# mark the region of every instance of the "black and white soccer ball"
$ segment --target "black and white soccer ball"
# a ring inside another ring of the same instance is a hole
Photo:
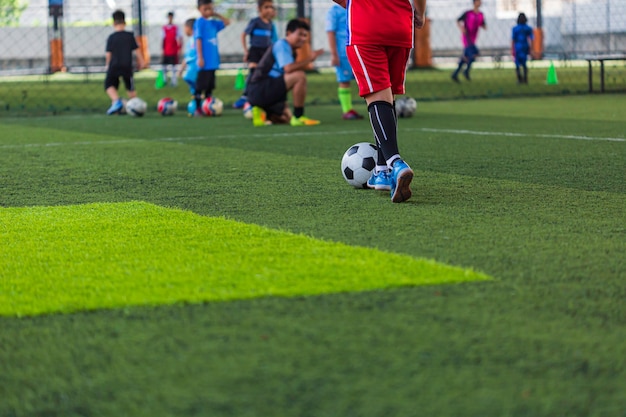
[[[145,101],[137,97],[128,100],[126,104],[126,111],[129,115],[137,117],[141,117],[146,114],[147,109],[147,105]]]
[[[412,117],[415,113],[417,108],[417,104],[416,100],[410,97],[403,97],[396,100],[395,105],[396,113],[398,117],[405,118]]]
[[[367,188],[367,182],[371,175],[376,165],[377,155],[377,146],[371,143],[365,142],[360,142],[347,149],[343,156],[341,163],[341,169],[344,179],[351,185],[356,188]]]

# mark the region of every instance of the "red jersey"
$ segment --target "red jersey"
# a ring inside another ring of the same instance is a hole
[[[163,55],[168,56],[177,56],[180,50],[179,39],[178,26],[169,24],[163,26]]]
[[[347,11],[348,45],[360,45],[371,44],[387,46],[394,46],[412,48],[414,40],[414,13],[412,0],[348,0],[346,7]]]

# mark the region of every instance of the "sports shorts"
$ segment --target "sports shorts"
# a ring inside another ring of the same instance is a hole
[[[341,83],[345,82],[349,82],[355,79],[350,63],[347,56],[339,56],[339,65],[335,67],[336,73],[337,82]]]
[[[247,62],[250,63],[259,63],[259,62],[268,48],[269,47],[257,47],[253,46],[249,48]]]
[[[466,60],[473,60],[476,56],[480,55],[480,52],[476,45],[470,45],[464,48],[463,58]]]
[[[283,76],[278,77],[268,77],[255,82],[251,82],[248,86],[247,90],[247,95],[248,101],[251,105],[260,107],[265,110],[268,115],[275,114],[279,115],[283,113],[287,98],[287,89]]]
[[[178,55],[164,55],[162,59],[162,65],[177,65],[178,63]]]
[[[373,45],[369,44],[367,45],[348,45],[346,49],[349,61],[359,88],[359,95],[363,97],[376,92],[391,88],[393,94],[405,94],[405,77],[407,65],[410,55],[411,48],[393,46]]]
[[[109,68],[106,74],[104,88],[106,90],[111,87],[115,87],[116,90],[119,89],[119,78],[122,78],[127,92],[130,91],[135,91],[133,72],[132,68]]]
[[[204,93],[207,97],[211,95],[216,86],[215,74],[216,70],[199,70],[197,75],[196,82],[196,94],[200,94]]]

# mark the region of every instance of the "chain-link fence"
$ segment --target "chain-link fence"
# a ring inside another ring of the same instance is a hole
[[[626,49],[626,0],[483,0],[481,9],[486,19],[486,29],[479,31],[477,43],[481,54],[474,66],[471,83],[461,77],[461,83],[453,83],[449,77],[463,51],[457,20],[464,11],[472,8],[472,0],[428,0],[428,25],[419,35],[411,66],[421,70],[409,72],[407,92],[418,99],[428,99],[546,94],[584,93],[590,90],[626,91]],[[117,9],[125,10],[129,30],[143,37],[151,66],[136,77],[143,94],[156,97],[165,93],[154,91],[154,80],[161,61],[162,27],[167,21],[167,12],[174,11],[174,22],[181,27],[186,19],[198,16],[196,0],[0,0],[0,115],[51,110],[82,110],[101,111],[108,102],[103,90],[106,38],[112,31],[111,13]],[[232,86],[237,70],[244,67],[241,35],[248,21],[257,14],[256,0],[215,0],[217,11],[231,19],[232,24],[219,34],[219,48],[222,62],[216,94],[223,96],[225,102],[237,99],[237,93]],[[325,17],[332,0],[307,0],[296,5],[296,0],[273,0],[277,8],[276,26],[281,35],[286,21],[303,13],[311,22],[311,48],[328,50]],[[517,86],[511,54],[511,31],[520,12],[524,12],[535,30],[536,59],[530,61],[530,83],[526,86]],[[316,89],[309,94],[309,101],[326,102],[336,100],[336,88],[329,55],[324,54],[315,65]],[[166,94],[187,96],[183,86]],[[596,58],[611,58],[602,62]]]

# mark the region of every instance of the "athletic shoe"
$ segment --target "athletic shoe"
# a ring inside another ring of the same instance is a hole
[[[358,113],[353,109],[352,109],[347,112],[343,114],[342,118],[345,120],[359,120],[363,119],[363,116]]]
[[[459,83],[460,83],[460,79],[459,81],[458,76],[456,73],[453,73],[451,76],[451,78],[454,82]]]
[[[233,108],[236,109],[243,109],[243,108],[247,101],[247,97],[246,96],[242,96],[233,104]]]
[[[372,173],[371,177],[367,180],[367,187],[371,189],[389,191],[391,190],[391,177],[389,171],[381,171],[378,173]]]
[[[119,99],[114,103],[113,103],[109,109],[107,111],[107,115],[112,115],[120,112],[123,108],[123,103],[121,99]]]
[[[321,122],[318,120],[311,119],[305,116],[302,116],[298,117],[292,116],[290,122],[291,126],[306,126],[319,125]]]
[[[411,197],[412,193],[410,188],[410,184],[413,178],[414,174],[411,168],[402,160],[398,158],[393,165],[391,176],[391,200],[395,203],[399,203],[407,200]]]
[[[265,126],[269,124],[267,120],[266,112],[261,108],[257,106],[253,106],[252,109],[252,116],[253,126],[257,127],[261,126]]]
[[[468,71],[466,69],[464,72],[463,70],[463,75],[464,75],[467,81],[471,81],[471,79]]]

